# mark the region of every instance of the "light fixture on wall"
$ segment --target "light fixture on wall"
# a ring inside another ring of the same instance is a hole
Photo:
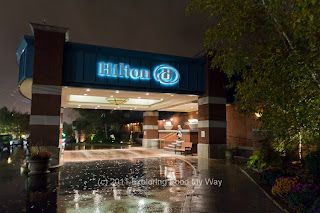
[[[259,118],[263,115],[260,113],[256,112],[255,115],[255,116]]]
[[[125,98],[106,98],[107,101],[112,104],[116,105],[120,105],[125,103],[129,100]]]
[[[191,129],[197,129],[198,127],[198,119],[188,119],[188,123]]]
[[[260,109],[257,110],[257,112],[255,112],[255,116],[259,118],[262,116],[263,111],[264,110],[260,108]]]

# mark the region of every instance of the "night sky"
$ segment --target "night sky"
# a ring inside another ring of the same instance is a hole
[[[45,0],[0,0],[0,107],[5,106],[11,108],[15,108],[20,111],[30,111],[30,102],[20,95],[18,89],[18,68],[15,56],[16,49],[20,40],[23,35],[31,35],[31,30],[28,22],[42,23],[45,18],[46,24],[55,26],[68,27],[70,30],[70,41],[84,43],[120,48],[183,56],[191,57],[202,50],[202,40],[206,24],[205,17],[195,14],[189,17],[185,15],[185,8],[189,1],[187,0],[104,0],[57,0],[53,1]]]

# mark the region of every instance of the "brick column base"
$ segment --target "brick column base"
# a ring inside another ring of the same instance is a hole
[[[158,131],[158,121],[159,113],[156,111],[152,111],[154,112],[144,112],[143,114],[144,118],[143,127],[143,135],[142,146],[146,148],[151,148],[151,140],[153,139],[157,139],[159,138]]]
[[[226,97],[213,97],[207,96],[199,98],[198,103],[199,106],[198,113],[199,120],[198,125],[198,158],[211,158],[220,159],[225,158],[226,142]]]

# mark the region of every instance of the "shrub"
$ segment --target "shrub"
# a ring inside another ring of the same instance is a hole
[[[256,151],[255,153],[254,151],[254,155],[250,157],[248,163],[246,164],[250,167],[258,169],[262,169],[266,167],[267,165],[264,161],[264,156],[262,152],[258,151]]]
[[[307,155],[305,159],[306,159],[306,165],[309,173],[315,177],[318,178],[320,178],[320,150],[317,151],[313,152],[312,152]]]
[[[263,142],[263,145],[261,151],[257,151],[253,153],[255,154],[249,158],[248,165],[250,167],[258,169],[262,169],[266,168],[270,166],[275,167],[282,166],[282,160],[279,152],[275,150],[270,141],[268,140],[267,140]]]
[[[320,208],[320,187],[316,185],[312,184],[304,184],[298,183],[290,189],[289,193],[285,196],[285,200],[287,201],[289,205],[296,209],[299,212],[319,212]]]
[[[276,179],[277,179],[284,176],[285,174],[285,172],[279,169],[275,168],[271,168],[264,170],[260,173],[259,177],[262,184],[265,184],[269,186],[273,186],[274,183]]]
[[[50,152],[46,151],[40,151],[36,153],[32,153],[31,156],[31,160],[46,160],[51,158],[52,156],[52,154]]]
[[[277,179],[276,179],[275,183],[272,188],[272,194],[275,195],[283,196],[288,194],[292,187],[294,187],[297,183],[298,182],[296,178],[288,177],[281,177]]]

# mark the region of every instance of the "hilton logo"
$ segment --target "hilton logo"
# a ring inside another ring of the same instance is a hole
[[[119,78],[141,79],[142,80],[150,80],[151,78],[150,70],[146,69],[141,69],[131,68],[130,65],[126,65],[123,63],[116,64],[110,63],[109,63],[102,62],[98,63],[98,75],[102,77]],[[157,81],[164,85],[173,85],[179,81],[180,77],[178,70],[173,67],[169,65],[160,65],[154,69],[153,76],[155,81]]]
[[[170,85],[174,84],[178,82],[180,78],[180,74],[179,73],[174,67],[167,65],[160,65],[160,66],[156,68],[154,72],[154,76],[155,80],[159,81],[161,84]]]

